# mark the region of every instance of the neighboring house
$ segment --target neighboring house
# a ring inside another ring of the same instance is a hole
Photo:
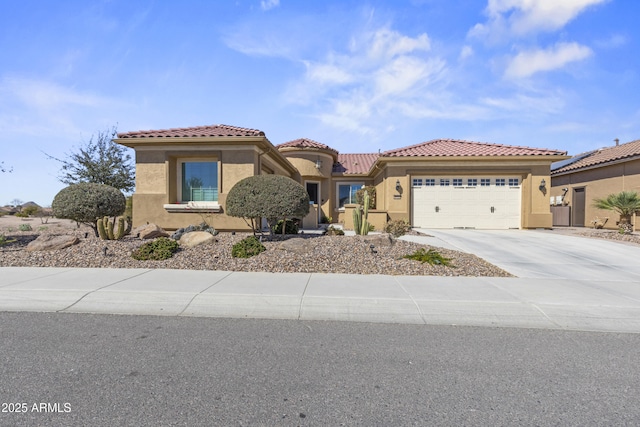
[[[613,229],[617,228],[616,223],[619,219],[617,214],[613,211],[599,210],[593,207],[593,200],[597,198],[604,198],[611,194],[623,191],[635,191],[640,192],[640,139],[628,143],[607,147],[577,155],[569,159],[552,164],[551,177],[551,204],[566,207],[566,219],[562,225],[581,226],[591,226],[597,217],[602,221],[606,220],[604,227]]]
[[[227,217],[224,213],[224,202],[229,189],[242,178],[262,173],[274,173],[291,177],[302,184],[308,191],[312,205],[311,213],[303,220],[304,226],[313,227],[324,218],[339,222],[350,228],[356,190],[364,186],[375,186],[377,205],[370,213],[370,220],[379,231],[388,220],[405,219],[415,227],[438,228],[547,228],[552,226],[546,183],[550,182],[550,166],[552,162],[567,159],[566,152],[562,151],[455,140],[435,140],[379,153],[342,154],[327,145],[308,139],[300,139],[273,146],[262,131],[222,125],[189,128],[121,133],[115,141],[136,150],[136,189],[133,200],[134,226],[150,221],[170,230],[202,221],[198,214],[213,212],[213,226],[221,230],[240,230],[248,228],[241,219]]]

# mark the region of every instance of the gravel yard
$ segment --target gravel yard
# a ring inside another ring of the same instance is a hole
[[[131,252],[145,242],[130,235],[118,241],[103,241],[96,238],[89,227],[76,228],[70,221],[53,219],[47,224],[42,224],[37,219],[21,222],[32,225],[33,231],[19,231],[16,225],[8,224],[16,219],[2,217],[0,221],[0,233],[17,241],[0,247],[0,266],[71,267],[150,268],[268,272],[311,272],[357,274],[454,276],[479,276],[510,277],[509,273],[471,254],[436,248],[443,256],[452,259],[451,263],[455,268],[419,262],[401,258],[425,246],[397,239],[392,246],[375,246],[376,253],[372,253],[368,243],[364,242],[357,236],[335,236],[301,235],[292,238],[308,239],[311,247],[307,253],[300,254],[277,248],[282,241],[265,241],[266,251],[257,256],[247,259],[231,258],[231,246],[250,234],[242,233],[219,233],[213,243],[180,250],[170,259],[162,261],[136,261],[131,256]],[[80,238],[80,243],[69,248],[55,251],[26,252],[25,247],[41,233],[61,234],[73,234]]]

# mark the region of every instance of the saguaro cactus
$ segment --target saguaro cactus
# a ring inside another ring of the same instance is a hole
[[[354,229],[357,235],[367,235],[369,231],[370,225],[368,222],[368,217],[369,203],[370,199],[367,191],[365,191],[363,198],[363,205],[358,205],[356,209],[354,209],[353,214]]]
[[[111,220],[105,216],[105,217],[97,220],[97,226],[99,237],[103,240],[118,240],[130,233],[131,229],[131,221],[128,217],[126,221],[125,220],[123,217],[118,218],[117,223],[117,227],[114,231],[115,226],[115,222]],[[127,226],[125,228],[125,221]]]

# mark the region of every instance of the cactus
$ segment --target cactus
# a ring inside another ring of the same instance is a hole
[[[97,225],[99,237],[103,240],[118,240],[130,233],[131,227],[131,221],[128,217],[126,222],[127,224],[125,228],[125,219],[121,217],[117,219],[117,228],[115,228],[115,222],[111,220],[107,217],[105,217],[97,220]]]
[[[363,200],[363,205],[359,205],[353,212],[354,229],[357,235],[367,235],[370,229],[370,225],[368,221],[368,216],[370,196],[365,190]]]

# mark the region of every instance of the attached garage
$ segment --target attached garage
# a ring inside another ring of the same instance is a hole
[[[461,228],[498,229],[521,228],[521,181],[519,177],[511,176],[483,176],[418,176],[412,177],[411,195],[411,207],[412,223],[415,227],[426,228]]]

